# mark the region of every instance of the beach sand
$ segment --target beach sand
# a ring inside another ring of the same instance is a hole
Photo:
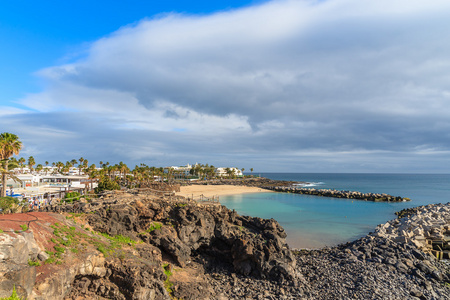
[[[191,196],[197,197],[201,195],[208,197],[229,195],[249,193],[269,192],[270,191],[255,187],[238,186],[228,185],[193,185],[189,186],[181,186],[179,192],[175,194],[186,197],[193,197]]]

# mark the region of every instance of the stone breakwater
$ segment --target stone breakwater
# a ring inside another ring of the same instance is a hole
[[[444,254],[448,259],[450,253],[448,243],[450,240],[450,203],[446,204],[434,204],[410,209],[406,209],[396,214],[400,216],[408,216],[390,221],[377,227],[372,235],[379,237],[413,245],[419,249],[433,254],[441,259]]]
[[[378,202],[395,202],[410,201],[410,198],[405,198],[398,196],[394,196],[382,193],[363,193],[355,191],[346,191],[326,189],[318,189],[304,188],[280,186],[275,187],[269,186],[267,187],[263,186],[262,188],[278,192],[293,193],[299,194],[319,196],[337,198],[342,198],[360,200]]]

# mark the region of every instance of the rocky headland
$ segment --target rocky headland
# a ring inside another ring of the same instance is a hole
[[[30,299],[307,299],[450,299],[450,266],[447,260],[438,260],[432,247],[417,242],[429,238],[445,241],[450,224],[450,203],[417,208],[406,217],[381,224],[370,234],[356,241],[335,247],[316,250],[290,250],[285,241],[286,233],[276,221],[242,216],[216,203],[199,203],[178,197],[133,191],[107,194],[90,202],[82,201],[72,204],[48,206],[44,211],[0,216],[0,297],[10,296],[14,285],[20,296]]]
[[[22,214],[5,215],[0,218],[0,251],[1,266],[0,297],[9,296],[14,285],[21,296],[36,299],[211,299],[226,296],[226,291],[218,294],[210,280],[222,274],[264,280],[277,285],[297,286],[300,276],[296,268],[296,259],[285,242],[286,232],[276,221],[242,216],[218,204],[212,203],[201,204],[178,197],[166,198],[149,194],[134,194],[120,192],[106,195],[89,203],[85,201],[72,204],[48,206],[45,211]]]

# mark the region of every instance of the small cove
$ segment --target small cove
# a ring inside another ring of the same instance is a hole
[[[287,173],[266,173],[260,175],[271,179],[316,182],[314,188],[326,188],[367,192],[386,193],[397,196],[410,197],[412,202],[390,203],[380,203],[283,193],[258,193],[224,196],[220,198],[221,203],[231,209],[235,209],[239,214],[275,219],[283,226],[288,234],[287,241],[292,248],[318,248],[351,241],[370,233],[377,225],[397,217],[394,213],[404,208],[435,203],[446,203],[450,201],[450,175],[443,174],[343,174]]]

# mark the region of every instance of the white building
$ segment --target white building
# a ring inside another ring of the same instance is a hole
[[[7,180],[7,186],[15,188],[20,188],[41,187],[85,187],[86,182],[90,182],[88,175],[77,175],[69,176],[57,174],[58,175],[24,174],[19,174],[15,176],[22,181],[20,182],[16,182],[11,179]]]
[[[230,169],[232,173],[233,172],[235,176],[242,177],[243,175],[242,171],[239,169],[234,167],[228,168],[218,167],[215,171],[217,177],[228,177],[229,175],[227,171],[227,169]]]
[[[190,175],[190,171],[192,168],[193,167],[189,164],[185,165],[187,166],[176,166],[166,167],[164,168],[164,172],[165,174],[169,173],[169,170],[172,169],[175,174],[183,176],[188,176]]]

